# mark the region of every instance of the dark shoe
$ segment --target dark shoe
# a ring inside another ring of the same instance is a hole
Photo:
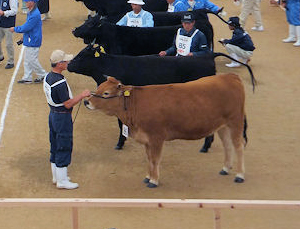
[[[5,67],[5,69],[9,69],[14,68],[14,64],[7,64]]]
[[[4,60],[4,58],[3,56],[0,60],[0,62]]]
[[[43,82],[43,78],[40,79],[38,78],[34,80],[34,83],[39,83]]]
[[[19,80],[18,83],[23,84],[31,84],[33,82],[31,81],[23,80]]]

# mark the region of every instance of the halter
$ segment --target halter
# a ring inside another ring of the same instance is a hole
[[[127,90],[125,91],[120,95],[116,95],[108,97],[104,97],[100,95],[98,95],[94,92],[91,92],[91,95],[97,98],[104,99],[110,99],[118,97],[122,97],[123,95],[124,99],[124,110],[128,110],[127,109],[126,97],[129,97],[130,95],[130,91]]]
[[[108,97],[104,97],[95,93],[96,92],[91,92],[91,95],[97,98],[105,99],[109,99],[119,97],[123,96],[121,95],[116,95]]]

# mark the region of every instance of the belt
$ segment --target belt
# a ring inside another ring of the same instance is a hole
[[[60,111],[61,110],[50,109],[51,112],[56,113],[72,113],[72,110]]]

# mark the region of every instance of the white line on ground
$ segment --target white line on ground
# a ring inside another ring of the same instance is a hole
[[[0,123],[0,143],[1,143],[3,131],[4,131],[4,127],[6,115],[9,104],[12,91],[14,82],[19,69],[20,65],[22,61],[24,49],[24,48],[23,44],[20,52],[18,61],[12,76],[9,87],[7,93],[4,106],[2,111]]]

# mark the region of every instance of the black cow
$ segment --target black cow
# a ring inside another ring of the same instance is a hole
[[[92,28],[86,27],[81,27],[78,31],[77,28],[74,32],[74,35],[84,38],[84,42],[88,44],[92,42],[96,38],[96,43],[104,47],[105,51],[110,54],[134,55],[132,56],[143,55],[156,54],[163,50],[165,50],[171,46],[173,41],[174,36],[177,30],[181,27],[180,25],[174,26],[170,26],[138,28],[134,27],[120,26],[107,22],[104,20],[100,20],[100,26]]]
[[[127,0],[75,0],[78,1],[82,1],[86,7],[90,10],[95,11],[99,14],[103,16],[114,15],[121,15],[119,14],[125,15],[126,13],[127,12],[132,10],[131,5],[127,3]],[[144,0],[145,4],[142,8],[147,11],[166,11],[168,7],[167,2],[164,0]]]
[[[113,54],[138,55],[145,55],[154,54],[166,49],[171,46],[175,35],[178,29],[181,25],[150,27],[143,28],[120,26],[108,22],[104,19],[100,19],[99,14],[97,16],[90,18],[82,25],[74,30],[73,33],[75,37],[80,37],[84,39],[84,43],[89,44],[96,38],[96,43],[103,46],[108,53]],[[207,39],[209,46],[212,47],[213,37],[213,32],[211,24],[206,19],[203,23],[196,27],[203,32]]]
[[[171,56],[161,57],[157,55],[135,57],[131,56],[109,55],[101,53],[99,47],[94,48],[90,45],[84,49],[69,63],[68,68],[69,71],[90,76],[95,80],[98,85],[105,81],[106,79],[105,75],[113,76],[126,85],[134,85],[139,86],[155,84],[161,84],[185,82],[197,79],[204,76],[214,75],[216,71],[213,52],[201,57],[175,57]],[[122,134],[121,128],[122,124],[119,120],[120,131],[119,140],[116,149],[121,149],[123,146],[126,139]],[[201,150],[203,152],[207,152],[213,140],[213,136],[205,139],[205,143]]]

